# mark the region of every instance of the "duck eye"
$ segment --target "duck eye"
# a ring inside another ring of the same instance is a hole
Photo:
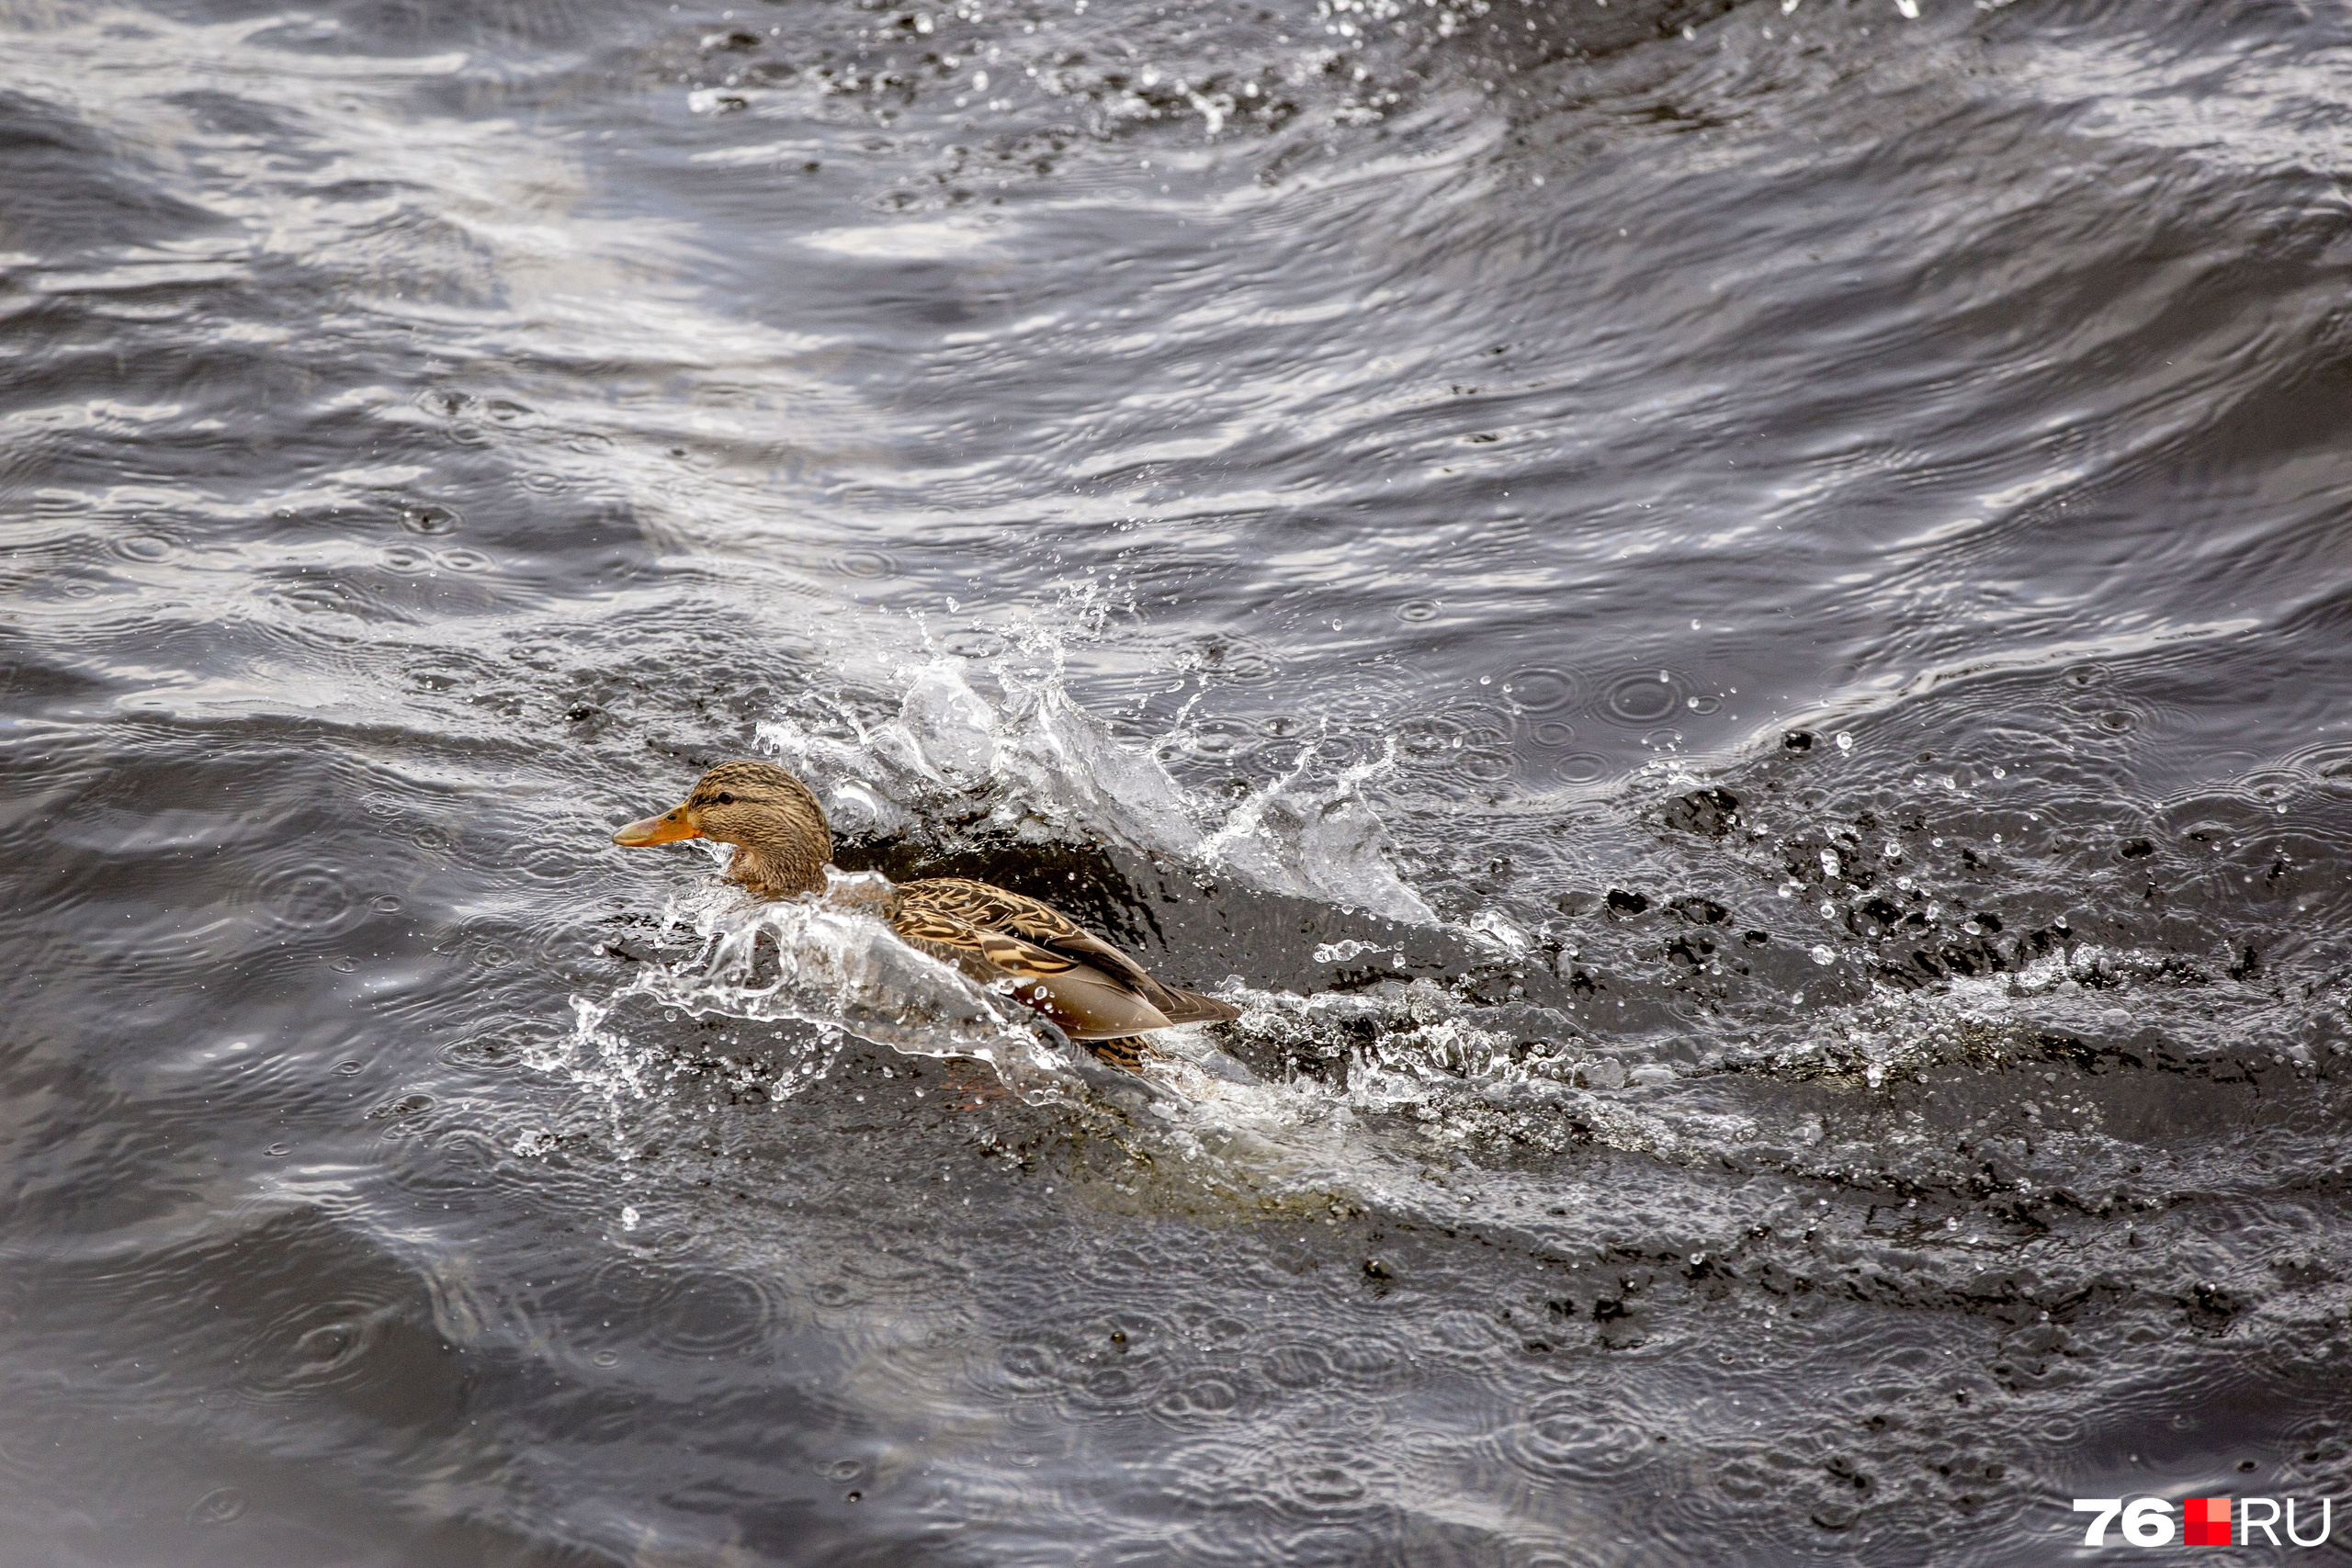
[[[722,805],[732,805],[736,798],[729,793],[722,792],[716,796],[716,803]]]

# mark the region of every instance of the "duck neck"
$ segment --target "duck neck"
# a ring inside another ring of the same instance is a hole
[[[797,841],[787,844],[738,843],[726,874],[764,897],[786,897],[821,890],[825,885],[823,867],[831,845]]]

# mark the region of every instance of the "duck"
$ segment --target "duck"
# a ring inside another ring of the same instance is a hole
[[[1162,984],[1129,955],[1044,901],[975,879],[932,878],[892,884],[874,900],[875,909],[902,941],[984,984],[1009,983],[1011,994],[1102,1060],[1134,1073],[1151,1050],[1143,1035],[1179,1025],[1234,1019],[1240,1010],[1226,1000]],[[823,893],[834,848],[830,823],[817,795],[787,769],[760,759],[719,762],[703,774],[680,806],[624,825],[610,835],[616,844],[635,849],[702,838],[734,846],[726,875],[763,899],[785,899]]]

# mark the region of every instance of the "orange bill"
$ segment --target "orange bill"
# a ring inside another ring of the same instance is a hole
[[[658,845],[702,837],[686,806],[682,805],[667,813],[628,823],[612,833],[613,842],[630,847]]]

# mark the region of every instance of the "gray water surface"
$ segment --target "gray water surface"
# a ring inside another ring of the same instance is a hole
[[[2080,1546],[2076,1496],[2335,1495],[2352,1472],[2346,1070],[2352,784],[2350,17],[2337,6],[1445,0],[411,4],[7,5],[0,50],[0,1562],[17,1564],[2045,1563]],[[605,835],[738,754],[778,757],[826,795],[846,871],[983,875],[1051,898],[1183,983],[1244,1007],[1133,1078],[1098,1066],[838,908],[751,906],[697,847],[624,852]]]

